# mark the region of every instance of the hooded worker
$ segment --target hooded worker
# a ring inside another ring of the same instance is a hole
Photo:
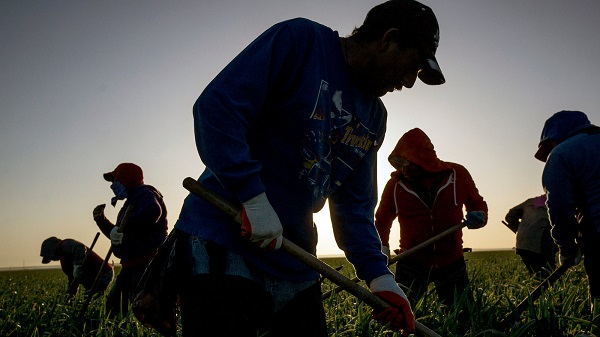
[[[94,289],[94,293],[101,292],[107,288],[113,277],[113,266],[108,264],[102,266],[103,262],[102,258],[82,243],[73,239],[66,239],[62,240],[54,236],[46,239],[42,242],[40,255],[42,258],[42,263],[47,264],[53,261],[60,261],[62,271],[67,275],[69,286],[67,291],[70,295],[74,295],[77,291],[79,284],[83,285],[87,291],[91,291],[94,281],[102,268],[98,281]]]
[[[158,248],[164,241],[167,235],[167,210],[161,193],[152,186],[144,184],[143,170],[137,165],[132,163],[121,163],[114,170],[103,174],[104,180],[111,182],[111,186],[114,196],[110,201],[114,207],[119,200],[125,200],[123,206],[119,212],[115,225],[105,217],[104,210],[105,204],[97,206],[93,212],[93,217],[101,231],[106,237],[110,238],[114,255],[121,259],[122,268],[113,287],[108,296],[106,304],[108,312],[113,316],[118,315],[120,305],[122,313],[126,313],[130,298],[146,267],[154,256]]]
[[[584,265],[588,277],[590,297],[591,301],[600,299],[600,271],[597,267],[600,262],[600,128],[590,122],[586,114],[580,111],[570,111],[564,110],[556,113],[546,120],[542,131],[535,158],[545,163],[542,179],[542,184],[547,196],[547,206],[552,228],[551,234],[559,249],[560,263],[577,264],[581,261],[581,255],[585,256]]]
[[[420,128],[415,128],[405,133],[400,139],[388,159],[395,169],[385,187],[375,217],[375,224],[382,241],[382,251],[389,256],[390,252],[389,236],[393,221],[397,218],[400,225],[400,251],[404,252],[463,222],[463,206],[467,211],[464,225],[471,229],[482,228],[487,222],[487,204],[479,193],[469,172],[461,165],[440,160],[429,137]],[[453,302],[455,289],[459,294],[466,288],[468,281],[462,246],[462,230],[457,231],[416,252],[396,265],[396,281],[407,286],[413,285],[407,294],[413,302],[421,297],[430,282],[434,282],[440,301],[449,304]]]

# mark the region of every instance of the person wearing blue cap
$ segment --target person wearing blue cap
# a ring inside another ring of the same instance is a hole
[[[559,249],[560,264],[566,263],[575,265],[581,262],[582,256],[588,280],[589,294],[592,310],[600,298],[600,227],[600,127],[591,124],[586,114],[580,111],[559,111],[549,118],[544,125],[535,158],[546,163],[543,171],[542,182],[547,198],[548,213],[552,227],[551,234]]]

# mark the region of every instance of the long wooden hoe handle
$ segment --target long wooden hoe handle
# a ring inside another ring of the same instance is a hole
[[[98,271],[88,295],[80,311],[78,319],[81,320],[85,314],[92,298],[96,287],[102,275],[102,271],[107,264],[112,254],[113,250],[113,246],[111,245],[103,262]],[[133,206],[129,205],[125,212],[122,220],[118,230],[119,233],[122,233],[127,221],[129,216],[133,209]]]
[[[383,309],[391,306],[390,305],[372,293],[367,289],[357,284],[311,254],[307,252],[292,242],[284,238],[282,244],[282,249],[294,256],[327,278],[376,310]],[[193,194],[204,199],[233,218],[240,224],[239,209],[217,195],[203,186],[193,178],[188,177],[183,180],[183,186]],[[419,336],[428,337],[440,337],[438,334],[415,320],[416,331]]]
[[[419,251],[437,241],[451,234],[456,232],[466,226],[463,222],[450,228],[413,247],[391,258],[388,263],[388,267],[395,263]]]

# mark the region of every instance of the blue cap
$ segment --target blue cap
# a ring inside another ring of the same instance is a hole
[[[578,111],[568,111],[564,110],[556,113],[548,119],[546,121],[540,137],[540,141],[538,145],[538,149],[534,156],[538,160],[545,162],[549,154],[552,149],[551,142],[555,140],[558,144],[582,129],[592,126],[592,125],[585,113]]]

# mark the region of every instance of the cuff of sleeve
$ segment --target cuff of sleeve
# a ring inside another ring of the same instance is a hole
[[[233,188],[237,197],[240,202],[245,202],[254,197],[266,191],[266,189],[261,180],[258,174],[253,174],[242,182],[234,187]]]

